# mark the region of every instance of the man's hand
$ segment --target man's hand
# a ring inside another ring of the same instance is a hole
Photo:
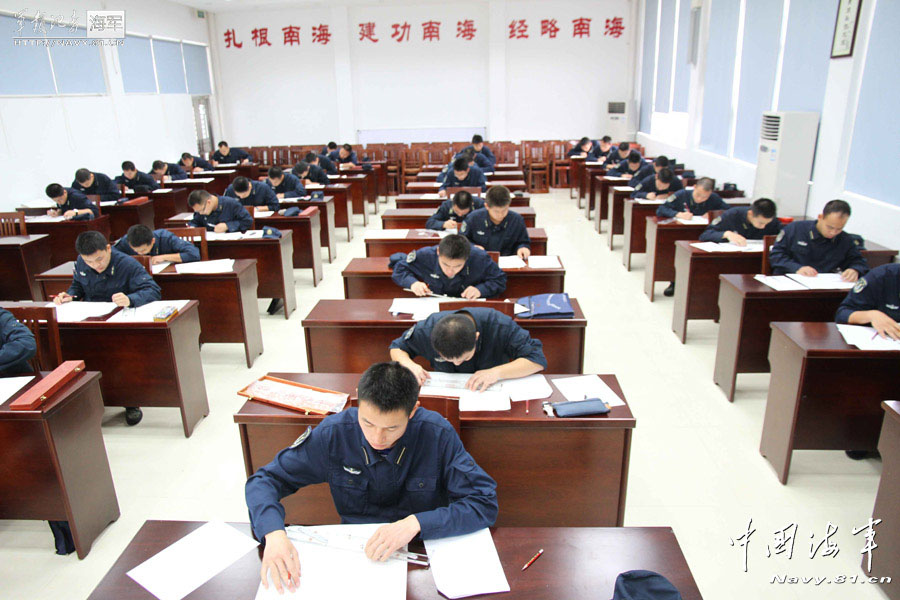
[[[528,259],[531,253],[530,248],[522,246],[517,251],[517,256],[524,261]]]
[[[444,198],[448,197],[447,196],[447,192],[446,189],[440,189],[438,192],[439,197]]]
[[[468,286],[462,293],[462,298],[473,300],[481,297],[481,292],[477,288],[473,286]]]
[[[411,360],[401,362],[401,364],[413,373],[416,377],[420,386],[425,385],[429,378],[427,371],[420,365]]]
[[[415,515],[411,515],[401,520],[379,527],[365,545],[366,556],[371,560],[385,562],[396,551],[401,549],[419,533],[421,529],[420,525]]]
[[[431,291],[429,287],[423,282],[417,281],[410,286],[411,291],[418,297],[422,297],[430,295]]]
[[[660,192],[662,193],[655,194],[655,198],[658,199],[665,199],[672,195],[672,192]]]
[[[681,211],[683,212],[678,212],[675,216],[676,218],[681,219],[692,219],[694,214],[688,211]]]
[[[458,229],[458,223],[452,219],[449,219],[443,223],[443,229],[448,230],[454,230]]]
[[[883,312],[873,309],[872,314],[871,325],[878,333],[882,337],[896,340],[900,340],[900,325]]]
[[[657,198],[657,194],[653,192],[651,192],[647,194],[646,199],[651,200],[653,200]]]
[[[76,210],[69,210],[62,214],[63,215],[65,219],[71,219],[75,217],[78,213]]]
[[[810,266],[805,266],[798,269],[797,274],[804,276],[810,277],[814,277],[818,275],[818,273],[816,269]]]
[[[126,295],[122,293],[117,293],[112,296],[111,300],[118,306],[123,307],[129,307],[131,304],[130,298]]]
[[[59,305],[73,301],[73,297],[65,292],[60,292],[62,293],[57,294],[53,299],[54,304]]]
[[[474,391],[482,391],[495,383],[499,380],[499,374],[494,368],[477,371],[466,381],[466,389]]]
[[[283,193],[277,193],[276,196],[279,200],[283,200],[285,198],[285,194]]]
[[[156,255],[151,257],[150,258],[150,263],[151,265],[155,265],[160,264],[164,262],[168,262],[163,255]]]
[[[217,233],[225,233],[228,231],[228,227],[226,223],[219,223],[214,226],[214,227],[213,231]]]
[[[739,246],[747,246],[747,240],[741,235],[732,231],[728,231],[723,234],[723,237],[732,243]]]
[[[201,167],[197,166],[195,167],[193,167],[192,172],[195,173],[202,172],[205,170]]]
[[[849,282],[856,282],[859,277],[859,272],[852,268],[848,268],[841,273],[841,280]]]
[[[59,210],[55,209],[49,209],[46,214],[49,216],[59,216]]]
[[[265,535],[266,544],[262,561],[260,575],[264,588],[268,589],[270,572],[273,583],[279,594],[283,594],[285,588],[293,593],[297,588],[300,575],[299,557],[295,548],[284,530],[277,530]]]
[[[244,159],[239,163],[243,165],[249,164],[249,159]]]

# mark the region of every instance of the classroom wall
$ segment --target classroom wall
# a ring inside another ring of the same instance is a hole
[[[606,102],[631,100],[636,2],[619,0],[540,2],[483,0],[448,4],[404,3],[300,9],[218,11],[211,19],[215,68],[220,82],[219,99],[222,127],[218,133],[237,145],[268,145],[356,141],[358,130],[486,127],[489,139],[557,138],[604,135],[607,129]],[[333,36],[327,45],[312,43],[312,26],[327,23]],[[573,19],[591,18],[591,37],[573,37]],[[423,41],[423,22],[440,22],[440,41]],[[513,21],[526,21],[528,39],[509,39],[509,25]],[[471,19],[476,29],[472,40],[457,38],[457,23]],[[621,18],[625,30],[617,37],[604,35],[606,19]],[[409,41],[398,42],[391,37],[393,24],[410,23]],[[283,27],[300,26],[300,44],[284,45]],[[559,30],[554,39],[541,34],[541,20],[555,19]],[[376,43],[359,37],[359,23],[374,23]],[[251,32],[266,27],[271,46],[255,46]],[[225,34],[233,29],[242,48],[227,47]],[[266,118],[246,119],[255,112]]]
[[[132,159],[141,170],[147,170],[154,159],[178,160],[182,151],[198,151],[190,96],[186,94],[125,94],[115,48],[103,46],[102,57],[108,91],[107,95],[38,97],[0,97],[0,205],[0,210],[10,210],[24,200],[45,198],[43,190],[50,181],[70,185],[77,167],[87,167],[114,176],[121,172],[120,165],[123,160]],[[114,2],[96,2],[90,9],[124,10],[126,14],[126,30],[130,33],[148,34],[208,44],[207,23],[196,17],[193,10],[183,5],[162,1],[118,0]],[[39,5],[29,5],[28,15],[38,8],[46,14],[63,14],[68,21],[74,7],[72,3],[59,0],[42,0]],[[26,7],[19,1],[0,0],[0,11],[15,13]],[[84,25],[86,7],[79,7],[79,24]]]

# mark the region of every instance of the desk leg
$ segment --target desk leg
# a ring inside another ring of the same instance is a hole
[[[719,301],[720,319],[717,346],[713,379],[715,384],[722,388],[729,402],[734,402],[736,383],[737,365],[741,339],[740,335],[743,307],[740,295],[734,287],[721,282],[719,292]]]
[[[251,368],[255,358],[263,353],[263,344],[257,297],[258,282],[256,268],[246,270],[246,274],[239,279],[237,291],[240,299],[241,321],[243,332],[243,342],[247,367]]]
[[[688,309],[692,263],[689,252],[685,251],[680,246],[676,248],[675,265],[675,291],[672,330],[676,333],[681,343],[685,344],[688,318]]]
[[[633,209],[633,203],[628,206],[624,207],[624,213],[623,217],[624,221],[623,238],[622,262],[628,272],[631,270],[631,265],[632,245],[634,236],[632,231],[634,214]]]
[[[777,329],[773,329],[769,353],[769,359],[772,369],[760,447],[760,452],[772,465],[780,482],[786,485],[793,450],[797,416],[804,382],[804,357],[802,351]]]
[[[653,220],[648,220],[646,227],[647,248],[645,272],[644,292],[652,303],[654,299],[655,276],[657,252],[657,239],[656,241],[657,228],[652,225]]]
[[[293,264],[293,241],[289,243],[281,243],[279,247],[281,255],[282,276],[283,288],[283,311],[286,319],[289,319],[290,314],[296,309],[296,295],[294,283]]]
[[[170,351],[175,359],[172,367],[175,372],[180,399],[180,407],[185,437],[190,437],[194,428],[202,418],[209,414],[209,408],[199,349],[200,328],[198,310],[192,310],[188,318],[183,317],[175,322],[175,326],[170,328],[169,333],[171,347]]]

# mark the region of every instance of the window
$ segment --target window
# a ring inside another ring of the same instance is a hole
[[[131,35],[127,35],[122,45],[117,48],[125,93],[156,93],[157,89],[152,56],[150,39]]]
[[[650,133],[651,127],[651,119],[653,107],[653,88],[655,69],[655,58],[658,0],[646,0],[643,30],[642,65],[640,110],[640,123],[639,130],[646,133]]]
[[[202,45],[183,43],[182,47],[187,78],[188,90],[191,95],[207,95],[211,94],[211,89],[208,64],[207,59],[207,47]]]
[[[711,4],[709,36],[706,54],[706,65],[704,83],[700,148],[718,154],[727,155],[731,124],[731,108],[737,36],[740,7],[740,0],[717,0]]]
[[[680,0],[678,11],[678,28],[676,44],[676,54],[672,106],[672,110],[676,112],[688,112],[690,85],[690,60],[691,26],[692,17],[690,0]]]
[[[810,111],[821,112],[830,57],[831,45],[837,11],[837,0],[791,0],[788,19],[778,106],[779,111]]]
[[[27,28],[17,33],[18,25],[15,18],[0,15],[0,86],[0,95],[52,95],[56,93],[48,51],[45,46],[15,46],[12,38],[28,36],[31,32]]]
[[[50,51],[58,94],[105,94],[107,89],[103,71],[99,46],[73,45],[51,46]]]
[[[659,39],[657,55],[657,70],[655,104],[655,112],[669,112],[673,59],[674,51],[676,0],[660,0],[661,4],[659,20]]]
[[[153,39],[152,44],[155,61],[157,78],[160,93],[187,93],[185,78],[184,64],[182,56],[182,44],[175,42]]]

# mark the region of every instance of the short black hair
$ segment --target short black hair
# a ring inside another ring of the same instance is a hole
[[[445,258],[453,260],[462,259],[467,261],[471,253],[471,245],[469,241],[465,236],[457,234],[452,234],[443,238],[438,245],[438,251],[439,255]]]
[[[224,147],[228,147],[228,143],[225,141],[220,141],[217,146],[220,148]]]
[[[188,199],[188,205],[191,207],[198,206],[205,203],[212,194],[205,190],[194,190],[189,194]]]
[[[475,160],[476,152],[473,147],[468,147],[463,150],[461,154],[471,162]]]
[[[75,247],[78,254],[84,256],[90,256],[101,250],[105,250],[108,244],[106,237],[98,231],[91,230],[80,233],[76,239]]]
[[[235,179],[232,183],[233,190],[236,192],[242,193],[250,191],[251,187],[250,181],[244,176],[240,176]]]
[[[484,143],[483,137],[479,134],[475,134],[472,138],[472,142],[470,143],[475,144]]]
[[[75,173],[75,179],[77,182],[82,184],[87,182],[90,178],[92,174],[90,170],[86,168],[79,168]]]
[[[486,204],[490,207],[504,207],[509,205],[511,201],[511,196],[508,188],[501,185],[491,187],[487,192],[486,197]]]
[[[294,167],[292,171],[296,175],[300,176],[303,174],[308,172],[310,168],[310,164],[306,161],[299,161]]]
[[[193,155],[191,153],[187,152],[183,152],[181,155],[181,159],[192,159],[193,157]]]
[[[630,150],[630,143],[628,142],[622,141],[618,146],[619,150],[622,151],[626,151]]]
[[[167,165],[168,164],[163,161],[159,160],[155,160],[152,164],[152,170],[155,171],[159,169],[166,168],[167,170]]]
[[[612,138],[610,136],[606,135],[604,135],[601,139],[600,141],[606,143],[610,143],[612,142]]]
[[[348,143],[346,143],[342,145],[342,148],[349,153],[352,153],[353,151],[353,146]]]
[[[657,174],[657,178],[661,183],[670,184],[675,180],[675,176],[671,169],[664,167]]]
[[[750,209],[754,216],[760,216],[769,219],[776,217],[777,211],[776,204],[771,199],[765,198],[759,198],[752,203]]]
[[[664,155],[659,155],[654,160],[654,165],[661,167],[669,167],[669,159]]]
[[[126,237],[128,243],[132,248],[146,245],[152,243],[154,237],[151,229],[145,225],[141,224],[135,224],[128,229]]]
[[[337,149],[337,145],[334,141],[330,141],[327,145],[327,148],[332,150]]]
[[[121,165],[121,167],[123,171],[127,171],[136,170],[135,164],[131,161],[124,161]]]
[[[851,215],[851,209],[849,203],[843,200],[835,199],[826,203],[822,211],[823,217],[833,213],[849,216]]]
[[[454,313],[443,317],[435,325],[431,333],[431,344],[441,357],[452,360],[460,357],[474,349],[476,344],[476,329],[474,321],[467,313]]]
[[[45,189],[45,193],[49,198],[54,199],[63,196],[65,192],[65,188],[61,185],[57,183],[50,183]]]
[[[702,188],[707,191],[713,191],[714,187],[714,183],[712,179],[708,177],[702,177],[696,181],[695,186]]]
[[[271,166],[268,170],[267,174],[270,179],[273,179],[281,177],[285,174],[283,170],[280,166]]]
[[[460,190],[453,196],[452,203],[460,209],[469,210],[473,208],[473,198],[470,192],[464,190]]]
[[[318,156],[319,155],[314,152],[308,152],[305,157],[304,160],[308,163],[312,164],[314,162],[318,160]]]
[[[585,144],[590,142],[590,141],[589,137],[585,136],[586,137],[583,137],[579,140],[578,145],[579,147],[584,145]]]
[[[635,151],[631,151],[628,156],[627,161],[630,163],[638,163],[642,162],[642,158],[639,152]]]
[[[469,161],[466,157],[460,156],[453,161],[452,168],[455,171],[467,171],[469,168]]]
[[[419,385],[416,376],[408,369],[396,361],[388,362],[377,363],[369,367],[362,375],[357,386],[357,391],[360,402],[364,401],[370,403],[381,413],[387,413],[402,410],[409,416],[418,401]]]

